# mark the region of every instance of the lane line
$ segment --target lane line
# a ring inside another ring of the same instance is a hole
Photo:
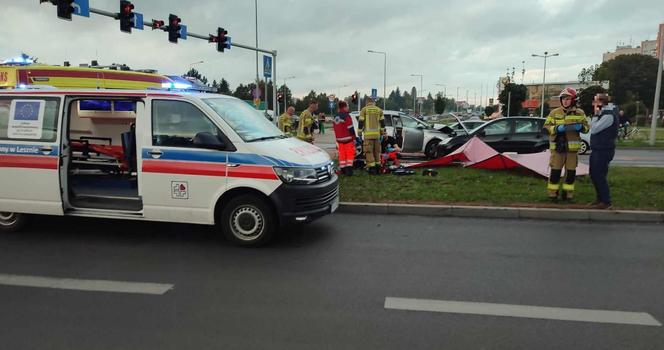
[[[35,276],[0,274],[0,285],[43,288],[86,291],[95,292],[129,293],[136,294],[163,295],[175,286],[172,284],[151,283],[102,280],[81,279],[63,278],[58,278]]]
[[[651,326],[662,326],[662,324],[649,314],[642,312],[631,312],[602,310],[563,308],[505,304],[440,300],[418,299],[385,297],[385,309],[464,314],[528,318],[572,321]]]

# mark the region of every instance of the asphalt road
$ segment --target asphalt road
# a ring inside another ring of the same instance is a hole
[[[173,288],[162,294],[133,294],[0,285],[0,348],[13,350],[26,349],[664,349],[664,327],[417,311],[386,309],[386,298],[409,298],[649,313],[658,322],[664,321],[664,232],[661,225],[609,224],[472,219],[366,216],[335,214],[298,230],[287,231],[270,246],[259,249],[238,249],[217,238],[210,227],[199,226],[70,218],[43,218],[21,234],[0,235],[0,275],[27,276],[172,284]]]

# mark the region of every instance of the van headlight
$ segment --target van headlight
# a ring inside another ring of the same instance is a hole
[[[312,184],[318,180],[316,170],[312,168],[286,167],[274,167],[275,172],[284,183],[289,184]]]

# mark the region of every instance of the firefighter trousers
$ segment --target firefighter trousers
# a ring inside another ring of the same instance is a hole
[[[575,188],[574,184],[576,175],[576,168],[578,164],[578,154],[575,152],[558,152],[552,149],[551,153],[549,165],[551,169],[549,179],[547,186],[547,192],[549,197],[556,198],[561,188],[565,193],[565,199],[572,199]],[[565,182],[561,185],[562,168],[564,168],[566,172]]]
[[[381,144],[379,139],[365,139],[363,143],[363,150],[365,154],[367,168],[375,167],[375,166],[379,165],[380,161],[381,148]]]

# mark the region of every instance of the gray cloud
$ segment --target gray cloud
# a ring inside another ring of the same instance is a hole
[[[419,79],[410,74],[424,74],[424,91],[444,90],[438,84],[447,84],[447,95],[454,95],[458,86],[463,99],[467,89],[471,97],[484,85],[492,92],[496,80],[507,68],[516,67],[519,82],[522,61],[526,61],[525,82],[541,81],[542,61],[531,57],[531,53],[559,52],[561,56],[550,60],[547,69],[547,80],[574,80],[581,68],[601,62],[601,53],[613,49],[618,41],[638,43],[642,40],[655,38],[658,24],[664,22],[664,9],[659,0],[639,0],[631,2],[616,0],[592,1],[564,0],[510,1],[454,1],[414,0],[410,2],[392,0],[361,1],[259,0],[259,46],[278,51],[278,76],[297,76],[288,83],[297,95],[302,95],[311,90],[339,93],[342,85],[349,85],[340,91],[346,96],[356,89],[368,94],[372,86],[382,94],[383,78],[382,56],[367,53],[368,48],[388,52],[388,91],[398,86],[404,89],[419,85]],[[236,48],[223,54],[217,53],[212,45],[199,40],[182,41],[177,45],[168,44],[165,33],[145,30],[128,35],[120,32],[117,21],[97,16],[86,18],[75,17],[71,23],[56,19],[54,6],[25,0],[3,0],[0,21],[4,24],[0,44],[0,56],[8,57],[24,51],[36,56],[44,63],[59,64],[66,59],[75,64],[97,58],[103,63],[122,62],[136,68],[156,68],[162,73],[183,74],[192,62],[206,61],[196,67],[211,80],[225,77],[233,87],[255,79],[256,56],[253,52]],[[225,27],[235,42],[254,46],[254,2],[222,0],[175,1],[135,0],[136,11],[144,13],[146,18],[166,18],[170,12],[178,14],[191,32],[202,34],[213,33],[219,25]],[[90,0],[90,6],[116,12],[118,0]]]

